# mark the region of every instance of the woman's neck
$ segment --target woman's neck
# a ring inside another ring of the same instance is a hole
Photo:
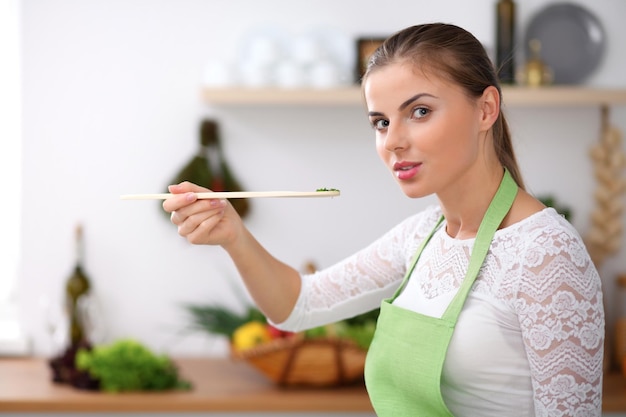
[[[485,214],[502,180],[503,168],[500,166],[490,170],[484,170],[475,174],[469,173],[450,189],[437,195],[439,199],[446,222],[446,231],[449,236],[458,239],[467,239],[475,237]]]

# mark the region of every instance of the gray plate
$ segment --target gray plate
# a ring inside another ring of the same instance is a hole
[[[536,14],[531,20],[527,28],[525,39],[525,46],[526,56],[530,58],[529,40],[538,39],[541,43],[541,59],[554,71],[554,84],[577,84],[585,80],[596,68],[604,55],[606,40],[605,30],[597,17],[581,6],[569,3],[560,3],[548,6]]]

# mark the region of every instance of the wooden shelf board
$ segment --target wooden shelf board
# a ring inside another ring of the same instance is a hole
[[[270,88],[248,89],[244,88],[222,89],[207,89],[203,90],[203,96],[207,103],[225,105],[257,105],[261,104],[284,105],[357,105],[363,103],[361,90],[357,87],[347,87],[335,89],[274,89]]]
[[[503,99],[505,104],[513,106],[592,106],[605,105],[609,106],[626,104],[626,89],[616,89],[585,87],[574,87],[552,86],[550,87],[537,88],[519,87],[503,87]]]
[[[261,89],[235,88],[218,89],[208,88],[202,90],[203,99],[209,104],[222,105],[348,105],[363,105],[363,99],[360,86],[332,89],[287,89],[265,88]],[[503,86],[503,93],[504,101],[506,106],[571,106],[626,105],[626,89],[618,89],[586,87],[556,86],[537,88]]]

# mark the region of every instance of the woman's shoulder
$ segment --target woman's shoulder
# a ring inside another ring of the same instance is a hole
[[[528,218],[541,211],[545,208],[544,204],[524,190],[519,190],[516,196],[512,206],[503,221],[501,227],[505,228],[520,222],[527,218]]]
[[[496,233],[497,243],[494,247],[494,253],[503,269],[499,286],[502,295],[507,294],[514,299],[523,294],[523,298],[531,294],[542,294],[544,299],[546,291],[556,291],[564,285],[573,288],[587,288],[586,297],[592,297],[600,286],[600,279],[582,238],[574,226],[552,207],[548,207]]]
[[[535,264],[542,259],[547,260],[556,257],[563,261],[568,260],[580,267],[592,264],[592,262],[583,239],[575,227],[561,214],[551,207],[547,207],[542,210],[533,214],[517,223],[498,231],[503,248],[509,247],[508,252],[517,259],[517,262]]]
[[[545,207],[545,208],[532,214],[516,223],[513,224],[503,230],[510,232],[514,232],[518,234],[526,234],[530,237],[536,237],[537,235],[550,236],[559,236],[565,234],[577,239],[581,238],[576,228],[561,214],[551,207]]]

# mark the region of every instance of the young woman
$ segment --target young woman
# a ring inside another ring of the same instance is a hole
[[[375,410],[379,416],[601,416],[604,320],[600,279],[577,231],[553,209],[544,206],[524,189],[501,104],[502,96],[494,68],[479,41],[464,29],[448,24],[424,24],[405,29],[388,38],[371,57],[362,85],[378,153],[407,197],[416,198],[436,194],[439,204],[407,218],[372,244],[328,269],[302,276],[293,268],[274,258],[253,238],[227,200],[197,200],[194,193],[206,190],[188,182],[170,186],[175,195],[163,203],[179,233],[195,244],[221,245],[233,260],[252,297],[267,317],[283,329],[300,330],[339,320],[381,307],[376,333],[366,361],[366,385]]]

